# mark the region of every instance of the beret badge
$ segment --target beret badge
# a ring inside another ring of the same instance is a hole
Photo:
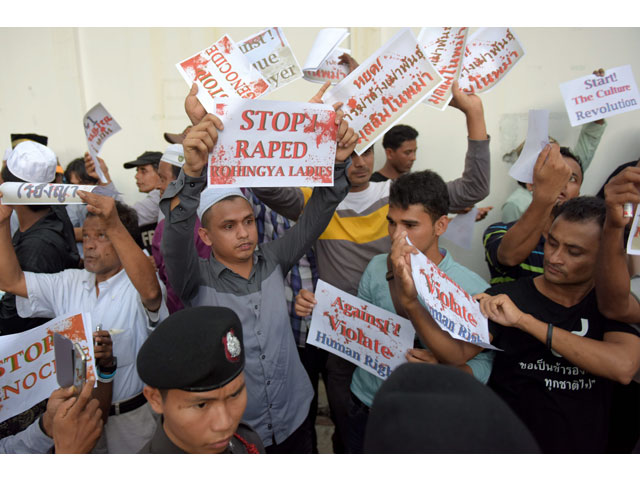
[[[239,339],[235,335],[233,329],[230,329],[222,340],[223,344],[225,348],[225,355],[228,361],[233,362],[238,362],[241,352],[241,347]]]

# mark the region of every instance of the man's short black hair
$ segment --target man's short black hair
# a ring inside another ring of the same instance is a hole
[[[425,170],[402,175],[394,180],[390,187],[389,204],[406,209],[411,205],[417,204],[421,204],[426,212],[431,216],[434,222],[443,215],[447,215],[449,210],[449,197],[446,184],[442,178],[436,173],[430,170]]]
[[[71,161],[67,166],[64,172],[65,179],[69,184],[71,181],[71,173],[75,173],[75,174],[83,185],[94,185],[98,183],[98,180],[88,175],[85,165],[84,158],[80,157]]]
[[[180,173],[181,169],[179,166],[171,164],[172,168],[172,173],[174,180],[177,179]]]
[[[133,208],[119,201],[115,201],[116,210],[121,221],[125,228],[140,248],[144,249],[145,247],[142,241],[141,231],[138,222],[138,214]],[[87,212],[87,217],[96,215],[90,212]]]
[[[417,130],[407,125],[396,125],[384,134],[383,139],[383,148],[391,148],[393,151],[400,147],[403,142],[409,140],[414,140],[417,138],[418,134]]]
[[[595,196],[580,196],[571,199],[561,204],[556,205],[553,210],[554,219],[561,217],[565,220],[572,222],[580,222],[595,221],[602,229],[606,215],[606,208],[604,200]]]
[[[5,164],[0,172],[0,176],[3,182],[12,182],[25,183],[26,181],[20,178],[13,174]],[[26,205],[31,211],[36,212],[46,210],[50,208],[50,205],[45,205],[33,203],[33,204]],[[30,181],[26,183],[31,183]]]
[[[560,154],[564,157],[566,157],[571,158],[577,162],[580,168],[582,177],[584,177],[584,169],[582,163],[582,162],[579,157],[572,152],[570,148],[561,146],[560,149]]]

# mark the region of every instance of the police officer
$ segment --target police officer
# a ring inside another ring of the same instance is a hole
[[[138,453],[265,453],[259,437],[249,426],[240,423],[247,401],[247,395],[243,370],[245,362],[242,339],[242,326],[235,312],[227,308],[206,306],[181,310],[171,315],[158,326],[141,347],[137,359],[137,371],[146,385],[142,391],[155,412],[161,415],[153,439]]]

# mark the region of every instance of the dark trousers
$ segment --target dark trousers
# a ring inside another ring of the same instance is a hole
[[[312,431],[315,432],[314,424],[310,422],[310,418],[308,415],[305,420],[289,437],[279,444],[275,444],[275,438],[273,444],[265,448],[265,452],[268,454],[305,454],[312,453]]]
[[[363,453],[363,448],[365,432],[370,409],[351,392],[350,401],[347,442],[346,447],[347,453],[354,454],[359,454]]]

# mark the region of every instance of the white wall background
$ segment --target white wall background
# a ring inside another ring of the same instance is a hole
[[[81,123],[84,112],[100,101],[124,129],[105,143],[102,154],[118,187],[130,203],[142,197],[137,191],[131,170],[124,170],[121,165],[147,150],[164,150],[167,145],[162,136],[163,132],[180,132],[188,123],[182,104],[188,88],[174,67],[175,63],[210,45],[226,32],[239,41],[265,27],[241,28],[0,28],[0,64],[3,72],[0,76],[0,148],[10,146],[9,133],[37,132],[48,136],[50,145],[64,166],[87,149]],[[509,75],[492,91],[482,96],[491,144],[492,166],[490,195],[481,205],[493,205],[496,209],[476,227],[473,250],[468,252],[444,242],[458,260],[488,278],[481,242],[482,231],[492,222],[499,221],[500,205],[517,184],[507,174],[509,165],[502,162],[502,155],[517,146],[526,135],[528,109],[550,109],[550,133],[564,145],[574,147],[580,127],[571,129],[557,84],[591,73],[597,67],[609,68],[630,64],[640,81],[639,28],[522,28],[514,28],[527,53]],[[432,168],[448,180],[456,179],[462,171],[466,146],[465,119],[459,111],[451,109],[442,112],[420,105],[402,121],[418,129],[418,159],[413,169]],[[582,188],[584,194],[594,194],[616,165],[640,158],[640,110],[607,119],[608,126]],[[398,28],[351,28],[351,35],[343,45],[352,49],[355,58],[362,61],[396,33]],[[319,28],[283,28],[300,65],[304,63]],[[267,99],[306,101],[320,85],[300,80],[269,95]],[[385,162],[382,147],[376,145],[376,167]]]

